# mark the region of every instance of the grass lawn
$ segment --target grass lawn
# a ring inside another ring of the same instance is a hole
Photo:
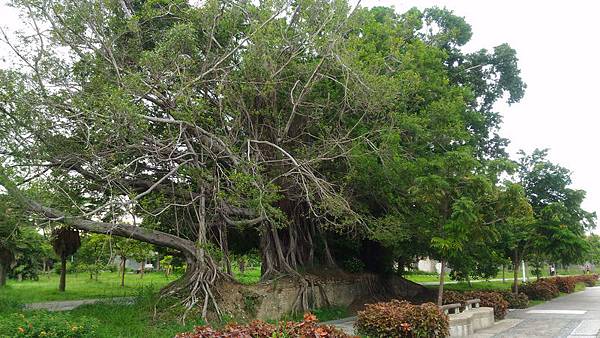
[[[135,337],[152,338],[173,337],[178,333],[192,331],[194,326],[205,324],[200,318],[196,317],[188,318],[185,325],[181,324],[174,310],[170,315],[162,314],[162,317],[157,318],[153,318],[153,311],[154,303],[156,298],[151,294],[139,297],[136,303],[131,305],[117,304],[112,303],[87,305],[79,307],[69,312],[74,320],[85,317],[94,318],[99,322],[96,332],[98,338]]]
[[[9,280],[6,287],[0,289],[0,303],[4,300],[11,300],[20,303],[26,303],[63,300],[71,300],[97,298],[104,298],[119,297],[137,295],[140,288],[147,287],[152,287],[156,290],[177,278],[176,276],[165,277],[164,273],[146,273],[142,279],[139,274],[125,274],[125,287],[120,287],[120,278],[117,272],[104,272],[99,275],[98,281],[94,280],[90,280],[89,275],[84,273],[72,274],[67,275],[66,286],[66,292],[58,292],[59,275],[53,273],[46,276],[40,276],[38,281],[27,280],[20,282],[13,280]]]
[[[233,267],[233,271],[234,277],[237,280],[241,283],[247,285],[255,284],[259,282],[261,275],[261,267],[260,266],[256,267],[249,267],[245,269],[244,273],[240,273],[238,267]]]
[[[436,274],[408,274],[403,277],[409,280],[417,283],[426,282],[438,282],[440,277]],[[448,275],[446,275],[446,280],[450,280],[450,279]]]

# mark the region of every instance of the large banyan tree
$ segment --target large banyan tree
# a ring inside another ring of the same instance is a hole
[[[409,11],[401,16],[386,8],[364,9],[342,0],[196,1],[176,0],[16,0],[27,26],[21,35],[3,35],[11,54],[11,68],[0,70],[0,184],[33,215],[84,231],[127,237],[180,251],[189,266],[183,278],[166,288],[167,293],[184,291],[188,304],[217,304],[211,286],[232,276],[228,254],[233,240],[255,242],[262,255],[262,278],[266,280],[284,274],[300,277],[299,271],[315,265],[335,265],[327,238],[334,234],[369,237],[370,224],[390,211],[352,180],[365,153],[382,167],[401,158],[407,163],[427,154],[458,147],[474,148],[480,158],[493,156],[494,144],[503,142],[494,134],[501,120],[491,112],[492,103],[509,91],[513,103],[523,95],[514,51],[504,44],[491,53],[462,54],[458,48],[470,39],[470,27],[446,10]],[[386,184],[409,186],[410,177]]]

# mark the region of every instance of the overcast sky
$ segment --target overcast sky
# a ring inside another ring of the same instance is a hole
[[[599,161],[594,144],[600,145],[600,136],[597,100],[600,96],[597,83],[600,78],[600,70],[598,66],[600,27],[597,17],[600,10],[600,2],[590,0],[554,1],[533,1],[515,0],[493,1],[471,0],[414,0],[410,1],[396,0],[363,0],[362,4],[368,6],[379,5],[394,6],[399,13],[415,6],[421,9],[432,6],[447,7],[460,16],[464,16],[473,29],[473,37],[466,50],[489,49],[506,42],[517,50],[522,76],[528,86],[524,99],[513,106],[499,105],[498,109],[505,118],[501,133],[511,140],[510,151],[513,155],[520,149],[530,152],[536,148],[550,148],[550,159],[572,170],[573,187],[586,190],[589,194],[584,204],[587,210],[600,212],[600,182],[597,178]],[[14,11],[6,9],[5,0],[0,0],[0,26],[14,27],[17,20]],[[4,54],[2,50],[5,46],[0,45],[0,55]]]

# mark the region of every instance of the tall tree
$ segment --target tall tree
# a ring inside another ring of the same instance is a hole
[[[64,292],[66,287],[67,259],[70,256],[76,253],[81,244],[80,240],[79,231],[68,227],[59,227],[54,230],[52,234],[51,242],[54,250],[60,259],[61,263],[59,287],[59,292]]]
[[[417,252],[440,253],[442,246],[430,251],[432,237],[463,243],[465,230],[479,223],[478,192],[489,175],[487,159],[496,153],[478,150],[500,120],[490,111],[494,102],[507,92],[515,103],[523,92],[514,51],[507,46],[478,58],[459,52],[472,33],[464,20],[445,10],[435,9],[397,14],[390,8],[353,8],[344,0],[265,1],[261,2],[211,0],[194,7],[184,0],[128,1],[109,2],[61,0],[44,1],[16,0],[35,32],[6,41],[14,53],[16,67],[0,71],[0,154],[0,184],[30,211],[80,230],[135,239],[181,252],[189,265],[184,277],[163,289],[164,295],[184,294],[189,307],[203,300],[203,316],[210,303],[220,313],[212,288],[218,280],[230,280],[230,269],[221,270],[213,253],[223,254],[227,267],[230,239],[252,232],[261,250],[263,280],[288,273],[302,284],[296,307],[308,308],[313,290],[299,272],[314,266],[335,264],[326,239],[340,233],[390,244],[398,231],[402,243],[426,243],[422,250],[411,244],[409,251],[393,246],[393,253],[404,258]],[[142,225],[121,222],[129,212],[143,217]],[[23,192],[41,181],[46,186],[35,194]],[[426,189],[437,191],[432,200],[422,203]],[[423,232],[417,228],[422,220],[428,226]]]
[[[530,154],[520,153],[518,177],[532,206],[536,221],[536,233],[539,239],[537,243],[537,250],[547,255],[556,262],[561,262],[567,264],[580,261],[585,254],[586,250],[585,238],[586,232],[594,228],[596,220],[596,213],[584,210],[582,204],[586,194],[584,190],[571,189],[571,172],[566,168],[551,162],[547,159],[548,151],[536,149]]]

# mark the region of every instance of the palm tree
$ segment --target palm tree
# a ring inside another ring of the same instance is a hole
[[[64,292],[66,284],[66,265],[68,256],[75,254],[81,245],[79,233],[77,230],[65,227],[54,229],[51,240],[54,251],[61,258],[61,272],[59,286],[59,291]]]

